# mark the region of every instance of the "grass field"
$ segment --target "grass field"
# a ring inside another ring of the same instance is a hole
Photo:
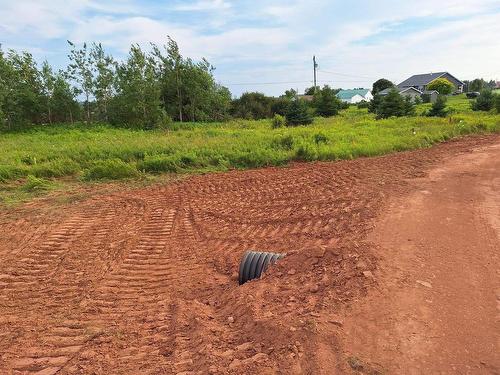
[[[190,123],[174,124],[169,131],[144,131],[112,128],[104,125],[58,125],[43,127],[20,133],[0,134],[0,199],[7,203],[32,196],[63,185],[68,182],[102,180],[131,179],[142,179],[165,172],[178,173],[220,171],[236,168],[251,168],[272,165],[282,165],[292,161],[335,160],[377,155],[429,146],[435,143],[465,134],[500,131],[500,115],[493,113],[472,112],[468,100],[461,96],[449,98],[448,104],[454,111],[448,118],[430,118],[420,116],[377,120],[364,109],[350,108],[333,118],[316,118],[314,124],[306,127],[272,129],[270,120],[250,121],[236,120],[225,123]],[[417,115],[429,108],[430,104],[422,104],[417,107]]]

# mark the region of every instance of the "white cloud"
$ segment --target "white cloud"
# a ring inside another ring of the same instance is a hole
[[[178,11],[192,11],[223,10],[231,8],[232,4],[227,1],[223,0],[201,0],[176,6],[174,9]]]
[[[335,71],[355,76],[378,77],[383,76],[398,81],[413,73],[430,71],[447,70],[464,79],[476,76],[500,78],[500,49],[494,35],[499,35],[499,0],[422,0],[417,3],[397,0],[362,1],[355,7],[343,1],[319,0],[243,0],[239,1],[217,0],[196,0],[185,2],[144,4],[137,0],[112,1],[108,0],[26,0],[20,1],[0,0],[0,37],[7,48],[16,45],[28,45],[31,51],[44,49],[49,41],[61,43],[63,51],[65,39],[81,42],[99,41],[114,53],[124,55],[132,42],[147,45],[148,41],[163,44],[168,34],[178,42],[184,55],[195,58],[206,57],[217,67],[216,74],[224,83],[244,82],[309,81],[311,77],[311,56],[316,53],[322,70]],[[334,80],[333,86],[369,86],[371,79],[319,73],[320,80]],[[247,87],[262,89],[269,93],[277,94],[291,85]],[[377,35],[370,45],[362,42]],[[405,29],[406,24],[412,24],[411,29]],[[401,35],[397,35],[397,30],[405,30]],[[307,82],[298,88],[308,86]]]

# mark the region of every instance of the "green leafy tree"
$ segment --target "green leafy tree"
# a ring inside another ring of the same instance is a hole
[[[234,117],[238,118],[251,119],[259,119],[268,118],[272,117],[272,109],[271,109],[273,102],[272,98],[268,97],[262,93],[254,92],[248,92],[243,94],[240,98],[233,101],[232,106],[231,113]]]
[[[475,111],[489,111],[494,108],[495,102],[495,97],[491,90],[486,89],[487,90],[482,90],[478,98],[472,102],[472,109]]]
[[[294,99],[290,104],[287,110],[286,117],[287,126],[307,125],[313,123],[313,118],[305,101],[297,99]]]
[[[434,102],[431,108],[427,114],[427,116],[436,117],[446,117],[446,116],[448,112],[446,108],[446,96],[443,95],[439,95],[435,103]]]
[[[162,126],[166,118],[165,114],[161,107],[161,101],[160,97],[161,89],[159,82],[156,77],[153,61],[141,49],[138,45],[132,45],[127,60],[123,63],[119,64],[117,68],[116,95],[113,100],[110,113],[110,121],[114,124],[122,126],[126,124],[130,126],[149,129]]]
[[[437,78],[429,83],[427,86],[427,90],[433,90],[437,91],[440,95],[446,95],[451,94],[455,87],[450,81],[445,78]]]
[[[59,72],[55,77],[52,95],[52,116],[54,121],[59,122],[73,122],[80,117],[81,108],[79,104],[76,100],[74,91],[66,80],[63,72]]]
[[[288,89],[290,90],[286,90],[283,96],[289,99],[294,99],[296,98],[298,94],[296,90],[292,89]]]
[[[498,114],[500,114],[500,95],[498,94],[496,95],[495,96],[495,107]]]
[[[477,92],[481,92],[487,86],[487,82],[484,79],[480,78],[476,78],[469,83],[468,87],[468,91]]]
[[[320,89],[320,87],[318,86],[311,86],[313,87],[306,88],[304,94],[307,95],[315,95]]]
[[[271,109],[272,114],[278,114],[282,116],[285,116],[289,105],[290,105],[292,99],[291,99],[287,97],[283,96],[279,98],[275,98],[272,102]]]
[[[54,75],[51,67],[46,60],[42,65],[41,76],[42,88],[46,103],[49,124],[50,122],[51,124],[53,119],[52,114],[52,109],[54,105],[53,100],[55,81],[56,79]]]
[[[382,78],[373,83],[372,92],[373,96],[374,95],[388,88],[394,87],[394,84],[390,81],[386,79]]]
[[[40,72],[31,54],[24,52],[19,54],[10,49],[6,59],[7,69],[5,79],[7,90],[7,94],[4,99],[4,112],[7,118],[9,128],[25,126],[33,123],[38,124],[42,123],[45,117],[46,109]]]
[[[153,43],[151,57],[153,62],[156,75],[161,87],[161,99],[163,107],[170,117],[180,121],[209,121],[222,120],[228,118],[231,101],[231,96],[228,89],[216,83],[213,74],[214,68],[207,60],[203,59],[198,62],[182,57],[177,43],[168,37],[168,43],[161,48]]]
[[[341,101],[337,97],[334,90],[327,85],[326,85],[321,89],[317,91],[314,97],[313,104],[316,110],[317,114],[323,117],[328,117],[337,115],[342,106]]]
[[[87,123],[91,123],[91,112],[90,108],[91,104],[90,102],[91,96],[94,91],[95,82],[94,81],[92,57],[86,43],[84,43],[82,48],[78,49],[75,44],[68,40],[68,44],[72,47],[69,55],[70,63],[68,66],[67,73],[68,77],[76,84],[76,90],[77,94],[83,94],[85,98],[86,118]]]
[[[94,96],[96,101],[96,105],[100,118],[107,122],[108,120],[108,111],[109,103],[113,95],[113,87],[115,79],[115,63],[112,57],[106,54],[101,44],[93,43],[90,50],[90,55],[92,66],[92,73],[95,78],[94,79],[92,87]]]

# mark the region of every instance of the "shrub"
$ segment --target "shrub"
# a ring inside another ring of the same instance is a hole
[[[427,86],[427,90],[431,90],[430,91],[434,90],[438,91],[438,93],[442,95],[446,95],[451,94],[455,86],[450,81],[445,78],[437,78],[430,82]]]
[[[448,112],[446,109],[446,97],[442,95],[439,95],[436,101],[432,106],[428,113],[427,112],[427,116],[436,117],[444,117],[446,116]]]
[[[21,168],[9,165],[0,165],[0,182],[5,182],[20,177],[25,174],[25,171]]]
[[[84,176],[82,177],[86,180],[115,179],[120,179],[134,177],[138,174],[137,170],[131,165],[126,163],[119,159],[106,159],[98,162],[90,168],[84,171]]]
[[[495,95],[495,107],[498,114],[500,114],[500,94],[496,94],[498,95]]]
[[[316,133],[313,138],[315,143],[318,144],[323,143],[327,143],[329,138],[324,134],[322,133]]]
[[[285,116],[289,105],[291,101],[291,99],[287,97],[283,97],[279,98],[275,98],[271,107],[271,112],[274,114],[278,114],[284,116]]]
[[[472,102],[472,109],[475,111],[489,111],[494,108],[495,102],[495,98],[491,90],[483,90],[479,96],[476,100]]]
[[[163,155],[146,156],[145,159],[137,164],[137,168],[142,171],[152,173],[171,172],[175,172],[179,171],[180,167],[179,159],[173,155]]]
[[[284,127],[286,125],[286,121],[285,117],[279,114],[275,114],[272,120],[272,129]]]
[[[254,92],[247,92],[242,94],[240,98],[232,101],[231,108],[231,112],[232,116],[237,118],[252,119],[260,119],[267,118],[271,117],[271,106],[273,102],[273,98],[267,96],[262,93]]]
[[[317,160],[318,158],[318,153],[316,148],[311,144],[307,142],[303,142],[301,143],[300,143],[295,152],[295,159],[297,160],[306,161],[310,161]]]
[[[422,102],[425,103],[430,103],[431,101],[431,95],[427,93],[425,93],[421,95]]]
[[[80,169],[80,165],[71,159],[63,158],[63,159],[52,161],[47,163],[39,164],[34,165],[31,170],[34,176],[39,177],[59,177],[77,174]]]
[[[313,119],[305,102],[301,100],[295,100],[290,103],[286,115],[287,126],[307,125],[312,123]]]
[[[26,191],[27,192],[46,191],[50,188],[50,184],[48,181],[41,178],[38,178],[32,175],[28,175],[27,179],[24,185],[23,184],[22,190]]]
[[[370,104],[370,103],[364,100],[360,101],[362,102],[357,103],[357,108],[360,109],[369,108]]]
[[[272,145],[273,143],[273,148],[276,148],[280,149],[289,150],[293,149],[294,141],[294,140],[293,136],[289,134],[273,140]]]

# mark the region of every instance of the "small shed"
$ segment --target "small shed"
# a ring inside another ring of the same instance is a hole
[[[423,93],[419,90],[413,87],[403,88],[396,87],[392,87],[383,90],[378,93],[378,94],[383,96],[387,95],[390,91],[394,90],[398,91],[401,96],[406,97],[410,97],[414,102],[418,96],[419,99]]]
[[[429,96],[429,100],[431,103],[435,103],[436,102],[439,95],[438,91],[434,90],[425,90],[422,95],[427,95]]]

